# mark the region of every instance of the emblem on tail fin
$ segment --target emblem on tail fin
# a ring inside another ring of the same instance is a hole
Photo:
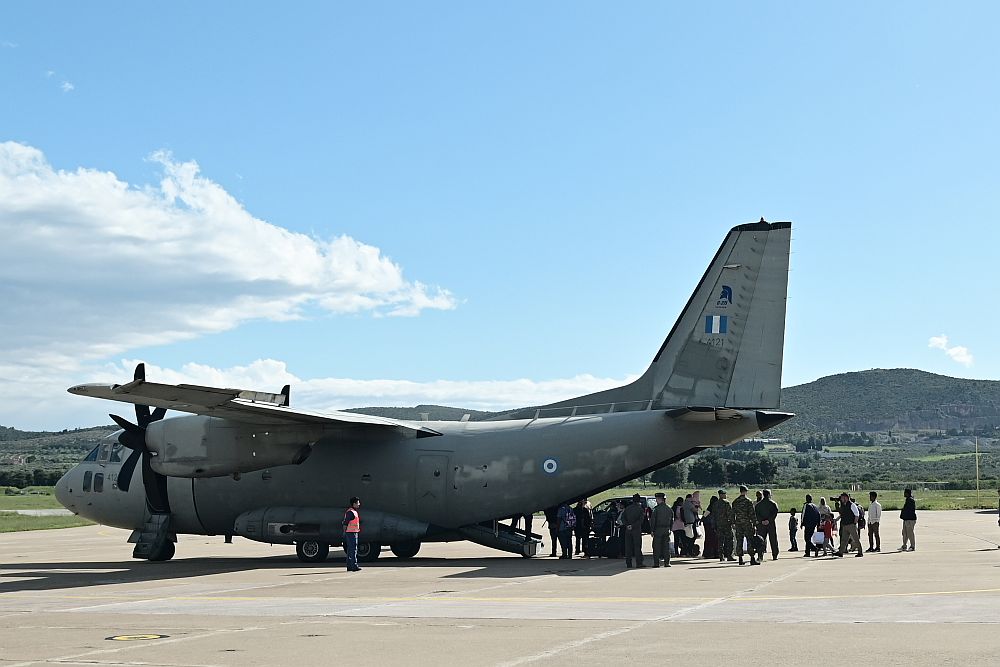
[[[733,303],[733,295],[732,288],[727,285],[723,285],[718,299],[716,303],[716,307],[725,307]]]

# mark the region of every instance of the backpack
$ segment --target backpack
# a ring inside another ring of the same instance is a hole
[[[571,509],[564,514],[563,520],[568,528],[575,528],[577,522],[575,514]]]

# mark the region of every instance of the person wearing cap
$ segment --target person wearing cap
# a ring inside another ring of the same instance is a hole
[[[731,504],[727,499],[727,493],[726,489],[720,489],[714,512],[719,551],[719,561],[734,561],[733,552],[733,509]]]
[[[637,568],[645,568],[642,552],[642,525],[645,514],[644,504],[639,494],[634,494],[631,503],[625,507],[621,517],[622,523],[622,537],[626,567],[631,569],[633,557]]]
[[[735,542],[736,552],[740,565],[744,565],[744,543],[746,546],[746,550],[750,550],[751,544],[756,531],[756,518],[754,504],[747,496],[748,488],[743,485],[739,485],[740,495],[733,502],[733,521],[735,532]],[[759,565],[752,551],[750,551],[750,565]]]
[[[658,568],[662,559],[665,567],[670,567],[670,538],[673,520],[673,513],[671,509],[665,502],[665,494],[657,491],[655,498],[656,505],[653,510],[650,520],[652,537],[653,567]]]
[[[856,557],[864,557],[863,548],[861,544],[858,528],[858,523],[860,515],[860,511],[857,505],[851,501],[848,492],[843,492],[840,496],[838,509],[840,516],[840,547],[837,556],[842,557],[852,546],[857,548]]]

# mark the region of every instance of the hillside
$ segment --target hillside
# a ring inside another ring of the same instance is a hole
[[[769,432],[783,437],[800,437],[816,433],[903,430],[917,430],[982,429],[1000,425],[1000,381],[959,379],[912,369],[875,369],[867,371],[846,373],[825,377],[809,383],[782,389],[782,409],[796,413],[796,418]]]

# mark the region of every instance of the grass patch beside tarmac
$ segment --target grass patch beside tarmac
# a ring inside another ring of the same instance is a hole
[[[75,527],[91,525],[95,522],[77,516],[28,516],[11,513],[0,513],[0,533]]]
[[[11,495],[6,495],[7,487],[0,487],[0,510],[15,509],[58,509],[62,508],[54,495],[54,487],[30,487],[22,492]]]

